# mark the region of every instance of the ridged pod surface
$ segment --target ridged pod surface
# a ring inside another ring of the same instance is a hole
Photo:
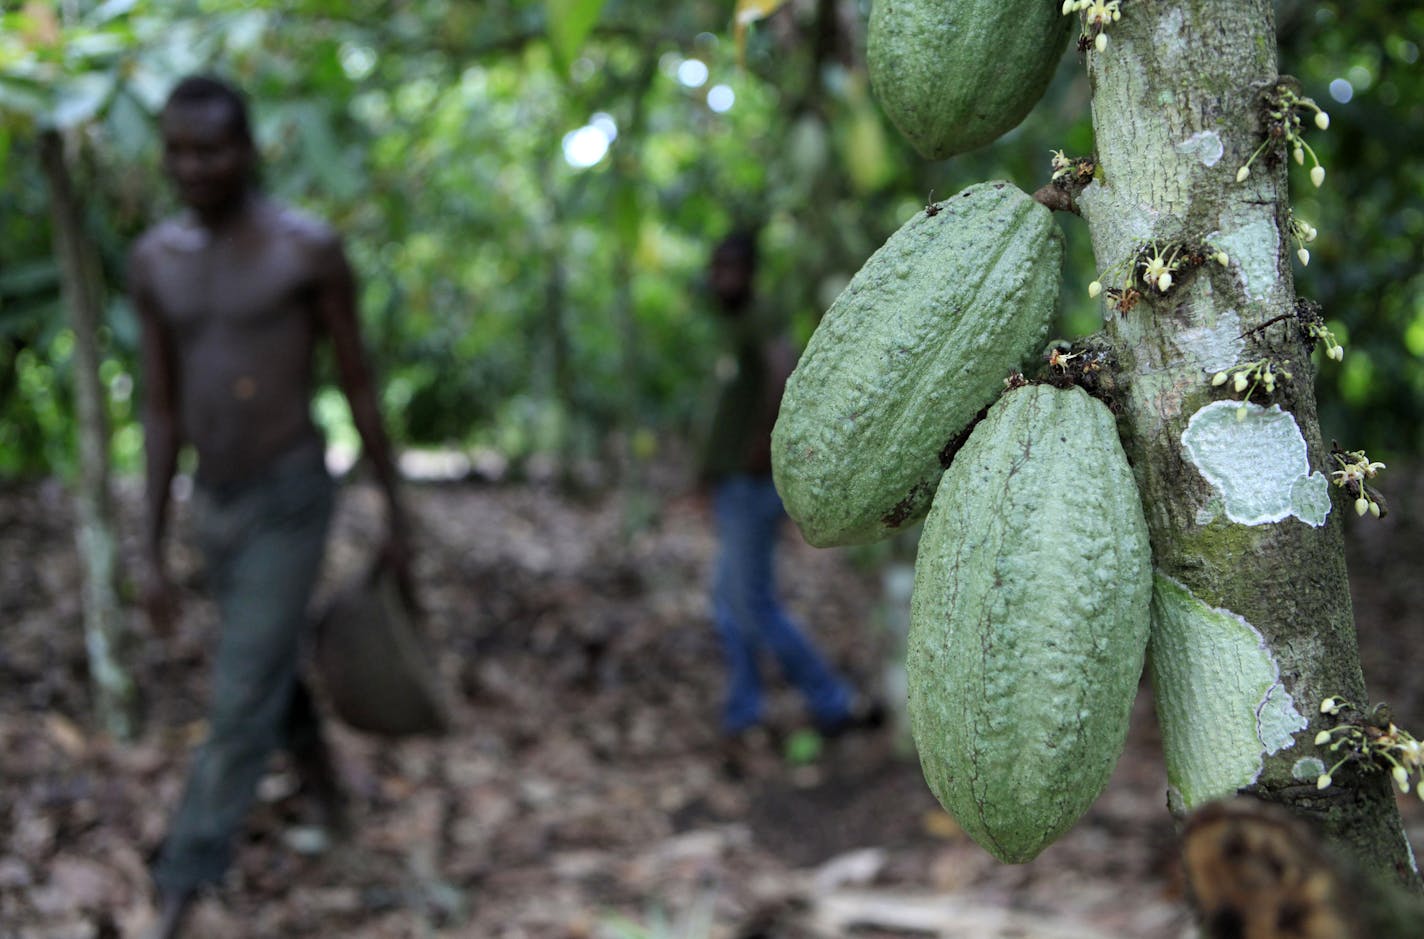
[[[1009,183],[979,183],[909,219],[865,264],[823,317],[787,385],[772,440],[773,473],[787,510],[812,545],[827,546],[875,541],[924,516],[947,459],[946,447],[1002,390],[1004,377],[1044,347],[1061,282],[1062,237],[1050,211]]]
[[[1062,15],[1061,5],[1050,0],[873,0],[868,29],[868,64],[872,87],[890,119],[924,158],[941,159],[988,144],[1018,124],[1044,94],[1078,17]]]
[[[1123,746],[1148,636],[1152,585],[1150,545],[1138,493],[1109,409],[1080,390],[1033,385],[1008,391],[974,430],[939,486],[919,544],[907,662],[911,727],[927,783],[938,799],[972,838],[1002,862],[1027,862],[1074,824],[1105,786]]]

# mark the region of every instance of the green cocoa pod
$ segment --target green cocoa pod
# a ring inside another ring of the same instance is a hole
[[[1152,583],[1149,539],[1137,490],[1108,408],[1081,390],[1032,385],[1008,391],[973,431],[942,480],[919,542],[907,663],[911,728],[927,783],[945,808],[975,841],[1003,862],[1027,862],[1074,824],[1104,787],[1123,747],[1148,637]]]
[[[1018,124],[1044,93],[1078,17],[1062,15],[1060,4],[1047,0],[874,0],[869,20],[867,57],[872,87],[890,119],[920,154],[929,159],[941,159],[988,144]]]
[[[809,542],[820,547],[878,540],[924,515],[957,437],[1002,390],[1004,377],[1044,347],[1061,280],[1062,237],[1049,211],[1009,183],[979,184],[915,214],[865,264],[823,317],[786,387],[772,439],[773,476],[787,510]]]

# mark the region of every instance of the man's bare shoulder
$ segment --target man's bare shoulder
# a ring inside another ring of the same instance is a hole
[[[164,219],[154,224],[140,234],[133,244],[131,253],[135,255],[146,255],[182,244],[192,239],[195,233],[194,226],[184,217],[180,215]]]
[[[274,237],[290,243],[294,247],[320,252],[339,250],[341,246],[341,236],[328,222],[306,211],[275,201],[264,201],[262,208],[262,223]]]
[[[178,252],[190,252],[202,242],[202,236],[189,221],[180,216],[174,216],[156,223],[144,231],[131,245],[128,258],[130,279],[138,281],[146,279],[153,264],[159,261],[163,256]]]

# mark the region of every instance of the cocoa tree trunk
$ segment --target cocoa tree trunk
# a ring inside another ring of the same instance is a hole
[[[74,375],[79,466],[75,487],[76,536],[84,578],[84,629],[96,718],[101,727],[118,739],[131,739],[138,730],[138,689],[122,662],[126,636],[124,613],[117,593],[118,557],[116,529],[109,487],[109,435],[105,397],[99,376],[99,325],[101,318],[100,277],[94,248],[85,236],[61,136],[57,131],[46,131],[41,138],[41,158],[50,189],[54,248],[61,272],[61,290],[74,333],[73,371]]]
[[[1151,533],[1155,567],[1151,666],[1174,809],[1179,814],[1241,790],[1310,818],[1365,869],[1418,888],[1419,878],[1385,774],[1343,770],[1329,789],[1316,789],[1324,765],[1312,738],[1330,722],[1318,706],[1329,695],[1365,702],[1345,566],[1341,517],[1351,504],[1327,481],[1333,467],[1320,435],[1308,349],[1289,321],[1251,331],[1295,308],[1287,185],[1310,187],[1307,171],[1286,160],[1257,160],[1241,183],[1236,173],[1264,138],[1260,92],[1278,81],[1273,5],[1267,0],[1125,0],[1104,49],[1087,51],[1099,174],[1076,200],[1089,225],[1099,272],[1121,265],[1144,245],[1208,244],[1230,258],[1181,272],[1164,296],[1149,290],[1126,312],[1109,307],[1106,327],[1121,366],[1124,443],[1135,471]],[[1293,377],[1237,419],[1238,396],[1209,382],[1215,372],[1268,356],[1288,361]],[[1123,282],[1104,276],[1105,288]]]

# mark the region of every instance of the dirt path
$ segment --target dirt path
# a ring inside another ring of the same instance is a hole
[[[965,839],[935,803],[889,730],[826,741],[805,734],[798,701],[774,682],[771,736],[729,757],[714,729],[721,672],[703,586],[713,547],[704,518],[691,503],[673,503],[651,527],[627,536],[618,499],[576,505],[535,486],[423,486],[412,493],[421,531],[419,576],[440,672],[451,690],[456,729],[446,740],[387,743],[337,730],[342,771],[354,794],[356,834],[349,843],[318,857],[299,852],[303,803],[280,764],[268,778],[229,884],[196,910],[193,936],[484,937],[542,939],[973,936],[977,939],[1175,939],[1188,934],[1150,697],[1140,694],[1127,750],[1106,793],[1073,831],[1028,866],[1004,867]],[[179,634],[163,644],[148,638],[132,653],[149,705],[149,732],[136,746],[116,747],[87,726],[76,573],[64,496],[49,483],[0,491],[0,831],[0,938],[71,939],[130,936],[149,916],[144,858],[162,835],[192,741],[200,738],[212,610],[200,597],[196,559],[182,547],[173,553],[190,599]],[[1419,556],[1421,532],[1392,518],[1352,541],[1357,606],[1371,687],[1405,720],[1424,713],[1424,692],[1408,665],[1424,588],[1403,566]],[[874,689],[888,637],[878,605],[878,579],[846,553],[814,551],[791,536],[783,556],[785,596],[848,675]],[[357,485],[345,492],[328,565],[331,584],[359,568],[378,531],[378,499]],[[137,530],[135,493],[121,497],[129,532]],[[1424,814],[1411,805],[1407,820],[1418,830]]]

